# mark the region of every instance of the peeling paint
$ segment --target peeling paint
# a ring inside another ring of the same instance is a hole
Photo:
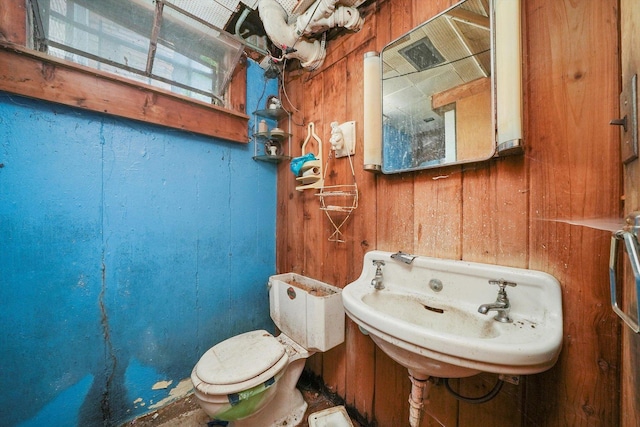
[[[146,403],[142,397],[139,397],[133,401],[134,407],[135,408],[145,407],[146,405]]]
[[[149,409],[156,409],[161,407],[169,403],[178,399],[186,396],[192,392],[193,386],[190,378],[186,378],[188,379],[183,379],[180,383],[169,392],[169,396],[165,398],[150,406]]]
[[[173,381],[169,380],[171,381],[159,381],[155,383],[152,387],[152,390],[156,390],[165,389],[169,387],[173,382]]]

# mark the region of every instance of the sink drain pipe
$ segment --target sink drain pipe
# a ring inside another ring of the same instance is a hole
[[[421,375],[416,376],[410,372],[409,377],[411,384],[411,390],[408,402],[410,406],[409,421],[410,427],[419,427],[424,409],[424,400],[426,393],[427,384],[430,383],[430,377]],[[449,378],[442,378],[446,390],[458,400],[468,403],[475,404],[485,403],[495,398],[502,388],[504,381],[499,378],[495,385],[488,393],[483,396],[475,397],[469,397],[463,396],[453,390],[449,383]],[[438,381],[438,378],[432,378]]]
[[[424,405],[423,401],[425,395],[425,391],[429,378],[428,376],[423,378],[417,378],[412,374],[410,372],[409,377],[412,384],[409,399],[410,408],[409,419],[409,423],[410,427],[419,427],[423,411]]]

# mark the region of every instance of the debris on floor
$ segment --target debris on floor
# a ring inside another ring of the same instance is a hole
[[[121,427],[212,427],[210,418],[206,414],[199,406],[194,396],[189,395],[151,413],[122,425]],[[298,427],[309,427],[308,418],[310,414],[345,403],[336,395],[329,392],[319,379],[306,371],[304,371],[297,385],[308,405],[304,420]],[[358,414],[349,414],[354,427],[367,427],[366,423],[357,422]]]

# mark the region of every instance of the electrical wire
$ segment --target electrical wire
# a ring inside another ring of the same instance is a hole
[[[280,81],[280,86],[282,89],[282,94],[283,92],[285,98],[293,110],[297,113],[301,112],[300,111],[293,103],[289,97],[286,86],[284,83],[284,74],[286,71],[287,65],[287,61],[284,61],[284,66],[282,70],[282,78]],[[301,125],[304,126],[304,124]]]
[[[281,83],[281,88],[285,98],[289,104],[296,112],[300,112],[301,111],[297,108],[295,106],[291,101],[286,91],[285,82],[286,63],[286,59],[283,65],[283,66],[283,67]]]
[[[288,103],[297,113],[301,112],[292,102],[289,97],[286,91],[285,82],[286,62],[286,58],[285,60],[281,76],[279,77],[280,81],[280,87],[283,94]],[[304,115],[302,123],[297,123],[293,118],[293,114],[291,114],[291,119],[293,124],[300,127],[305,127],[304,119]],[[290,113],[283,105],[282,107],[286,112],[290,114]]]
[[[264,79],[264,83],[263,87],[262,92],[258,100],[255,109],[257,110],[261,108],[259,107],[263,97],[264,97],[266,90],[267,82],[268,80],[265,75]]]

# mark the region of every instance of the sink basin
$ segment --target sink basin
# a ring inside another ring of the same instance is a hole
[[[365,254],[362,275],[343,289],[342,298],[346,314],[357,323],[362,331],[369,334],[378,347],[394,360],[409,369],[412,375],[422,377],[461,378],[484,372],[515,375],[535,374],[551,368],[557,360],[562,344],[562,306],[560,285],[554,277],[544,272],[485,264],[417,256],[408,264],[392,257],[392,252],[373,251]],[[488,282],[501,280],[518,284],[506,289],[511,306],[509,314],[510,324],[494,320],[495,311],[484,314],[477,312],[480,305],[496,302],[499,287]],[[377,272],[373,260],[382,261],[383,289],[375,289],[371,283]]]

